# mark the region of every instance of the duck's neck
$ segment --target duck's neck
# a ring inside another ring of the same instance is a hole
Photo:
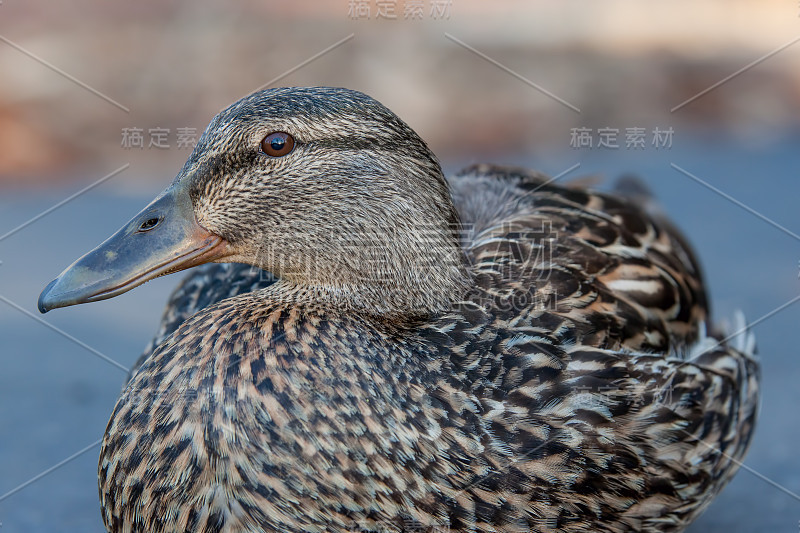
[[[437,166],[417,171],[425,176],[412,179],[410,169],[405,179],[385,180],[396,185],[396,190],[384,190],[388,185],[376,186],[362,205],[352,206],[344,198],[341,205],[326,205],[324,209],[309,207],[302,212],[302,220],[294,223],[290,231],[279,231],[271,226],[242,247],[241,260],[270,271],[283,280],[269,291],[270,298],[280,301],[386,316],[415,316],[436,314],[449,308],[453,302],[462,299],[469,285],[470,273],[462,243],[461,226],[444,178]],[[384,183],[374,177],[364,177],[363,183]],[[418,188],[409,183],[421,183]],[[306,233],[296,228],[307,228]]]
[[[469,274],[463,250],[453,233],[440,232],[438,238],[405,235],[401,245],[388,246],[355,246],[349,254],[326,255],[324,261],[309,262],[302,268],[296,268],[290,272],[275,272],[281,279],[263,292],[263,296],[272,302],[390,318],[430,316],[449,309],[453,302],[462,300],[469,285]]]
[[[305,308],[344,313],[353,313],[391,320],[413,319],[424,316],[430,316],[447,310],[453,303],[462,299],[467,287],[467,271],[459,257],[458,262],[452,261],[430,267],[430,272],[413,272],[380,279],[367,279],[351,282],[333,279],[327,282],[322,280],[306,281],[280,279],[274,284],[260,292],[260,296],[271,303],[295,305]]]

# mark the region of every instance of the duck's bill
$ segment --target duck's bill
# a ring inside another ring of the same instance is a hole
[[[56,308],[111,298],[126,292],[150,280],[160,276],[224,258],[228,253],[227,241],[209,232],[197,223],[188,193],[177,185],[169,188],[116,233],[90,252],[80,258],[45,287],[38,300],[38,309],[43,313]]]

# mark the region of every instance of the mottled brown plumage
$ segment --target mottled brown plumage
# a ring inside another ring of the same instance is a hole
[[[560,531],[567,532],[680,531],[698,515],[733,475],[749,444],[758,402],[758,372],[752,339],[743,334],[726,342],[706,333],[707,305],[700,272],[690,250],[669,224],[629,198],[562,187],[529,170],[481,165],[470,167],[446,182],[428,146],[390,111],[363,94],[341,89],[295,88],[256,92],[215,117],[175,184],[190,189],[196,222],[231,244],[229,260],[257,266],[203,266],[174,293],[162,329],[128,383],[111,416],[102,447],[99,474],[103,519],[109,531],[314,531]],[[298,141],[294,153],[275,160],[258,153],[258,141],[273,131],[289,132]]]

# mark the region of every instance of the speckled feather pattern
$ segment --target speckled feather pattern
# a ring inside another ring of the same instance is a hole
[[[563,532],[683,531],[734,474],[749,444],[757,409],[758,370],[751,338],[722,343],[706,332],[707,306],[699,268],[684,240],[667,224],[627,198],[554,185],[536,172],[478,164],[448,180],[460,223],[458,237],[470,283],[446,308],[426,316],[371,313],[327,303],[276,297],[281,284],[271,275],[248,266],[214,265],[198,268],[174,293],[155,342],[148,348],[113,411],[102,446],[99,476],[104,523],[110,532],[368,531]]]

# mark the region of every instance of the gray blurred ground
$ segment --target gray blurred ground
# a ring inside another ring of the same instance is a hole
[[[677,137],[671,151],[567,151],[545,160],[498,161],[528,164],[554,175],[580,161],[581,167],[566,177],[597,173],[609,179],[627,171],[642,175],[697,248],[706,271],[716,318],[730,317],[739,308],[753,322],[800,294],[800,242],[670,167],[672,162],[791,230],[800,231],[795,207],[800,190],[800,156],[794,148],[800,137],[757,149],[725,140]],[[125,373],[7,304],[0,301],[0,390],[3,396],[0,405],[0,494],[9,490],[99,439],[117,396]],[[800,518],[800,500],[780,488],[800,494],[800,475],[795,452],[800,430],[798,419],[800,363],[795,343],[800,307],[799,303],[775,314],[755,327],[763,364],[763,404],[757,434],[744,469],[693,528],[692,532],[795,532]],[[120,195],[117,183],[110,182],[82,196],[0,242],[0,295],[36,315],[36,297],[43,286],[72,260],[104,239],[160,190],[161,185],[153,185],[147,196]],[[6,499],[0,502],[1,531],[49,532],[60,531],[101,531],[96,484],[97,447]],[[159,279],[115,299],[52,312],[43,319],[125,366],[133,362],[154,331],[168,293],[179,279],[178,275]],[[0,232],[4,233],[50,207],[72,190],[5,194],[0,199]],[[454,171],[456,161],[444,161]],[[123,174],[117,180],[134,178]]]

